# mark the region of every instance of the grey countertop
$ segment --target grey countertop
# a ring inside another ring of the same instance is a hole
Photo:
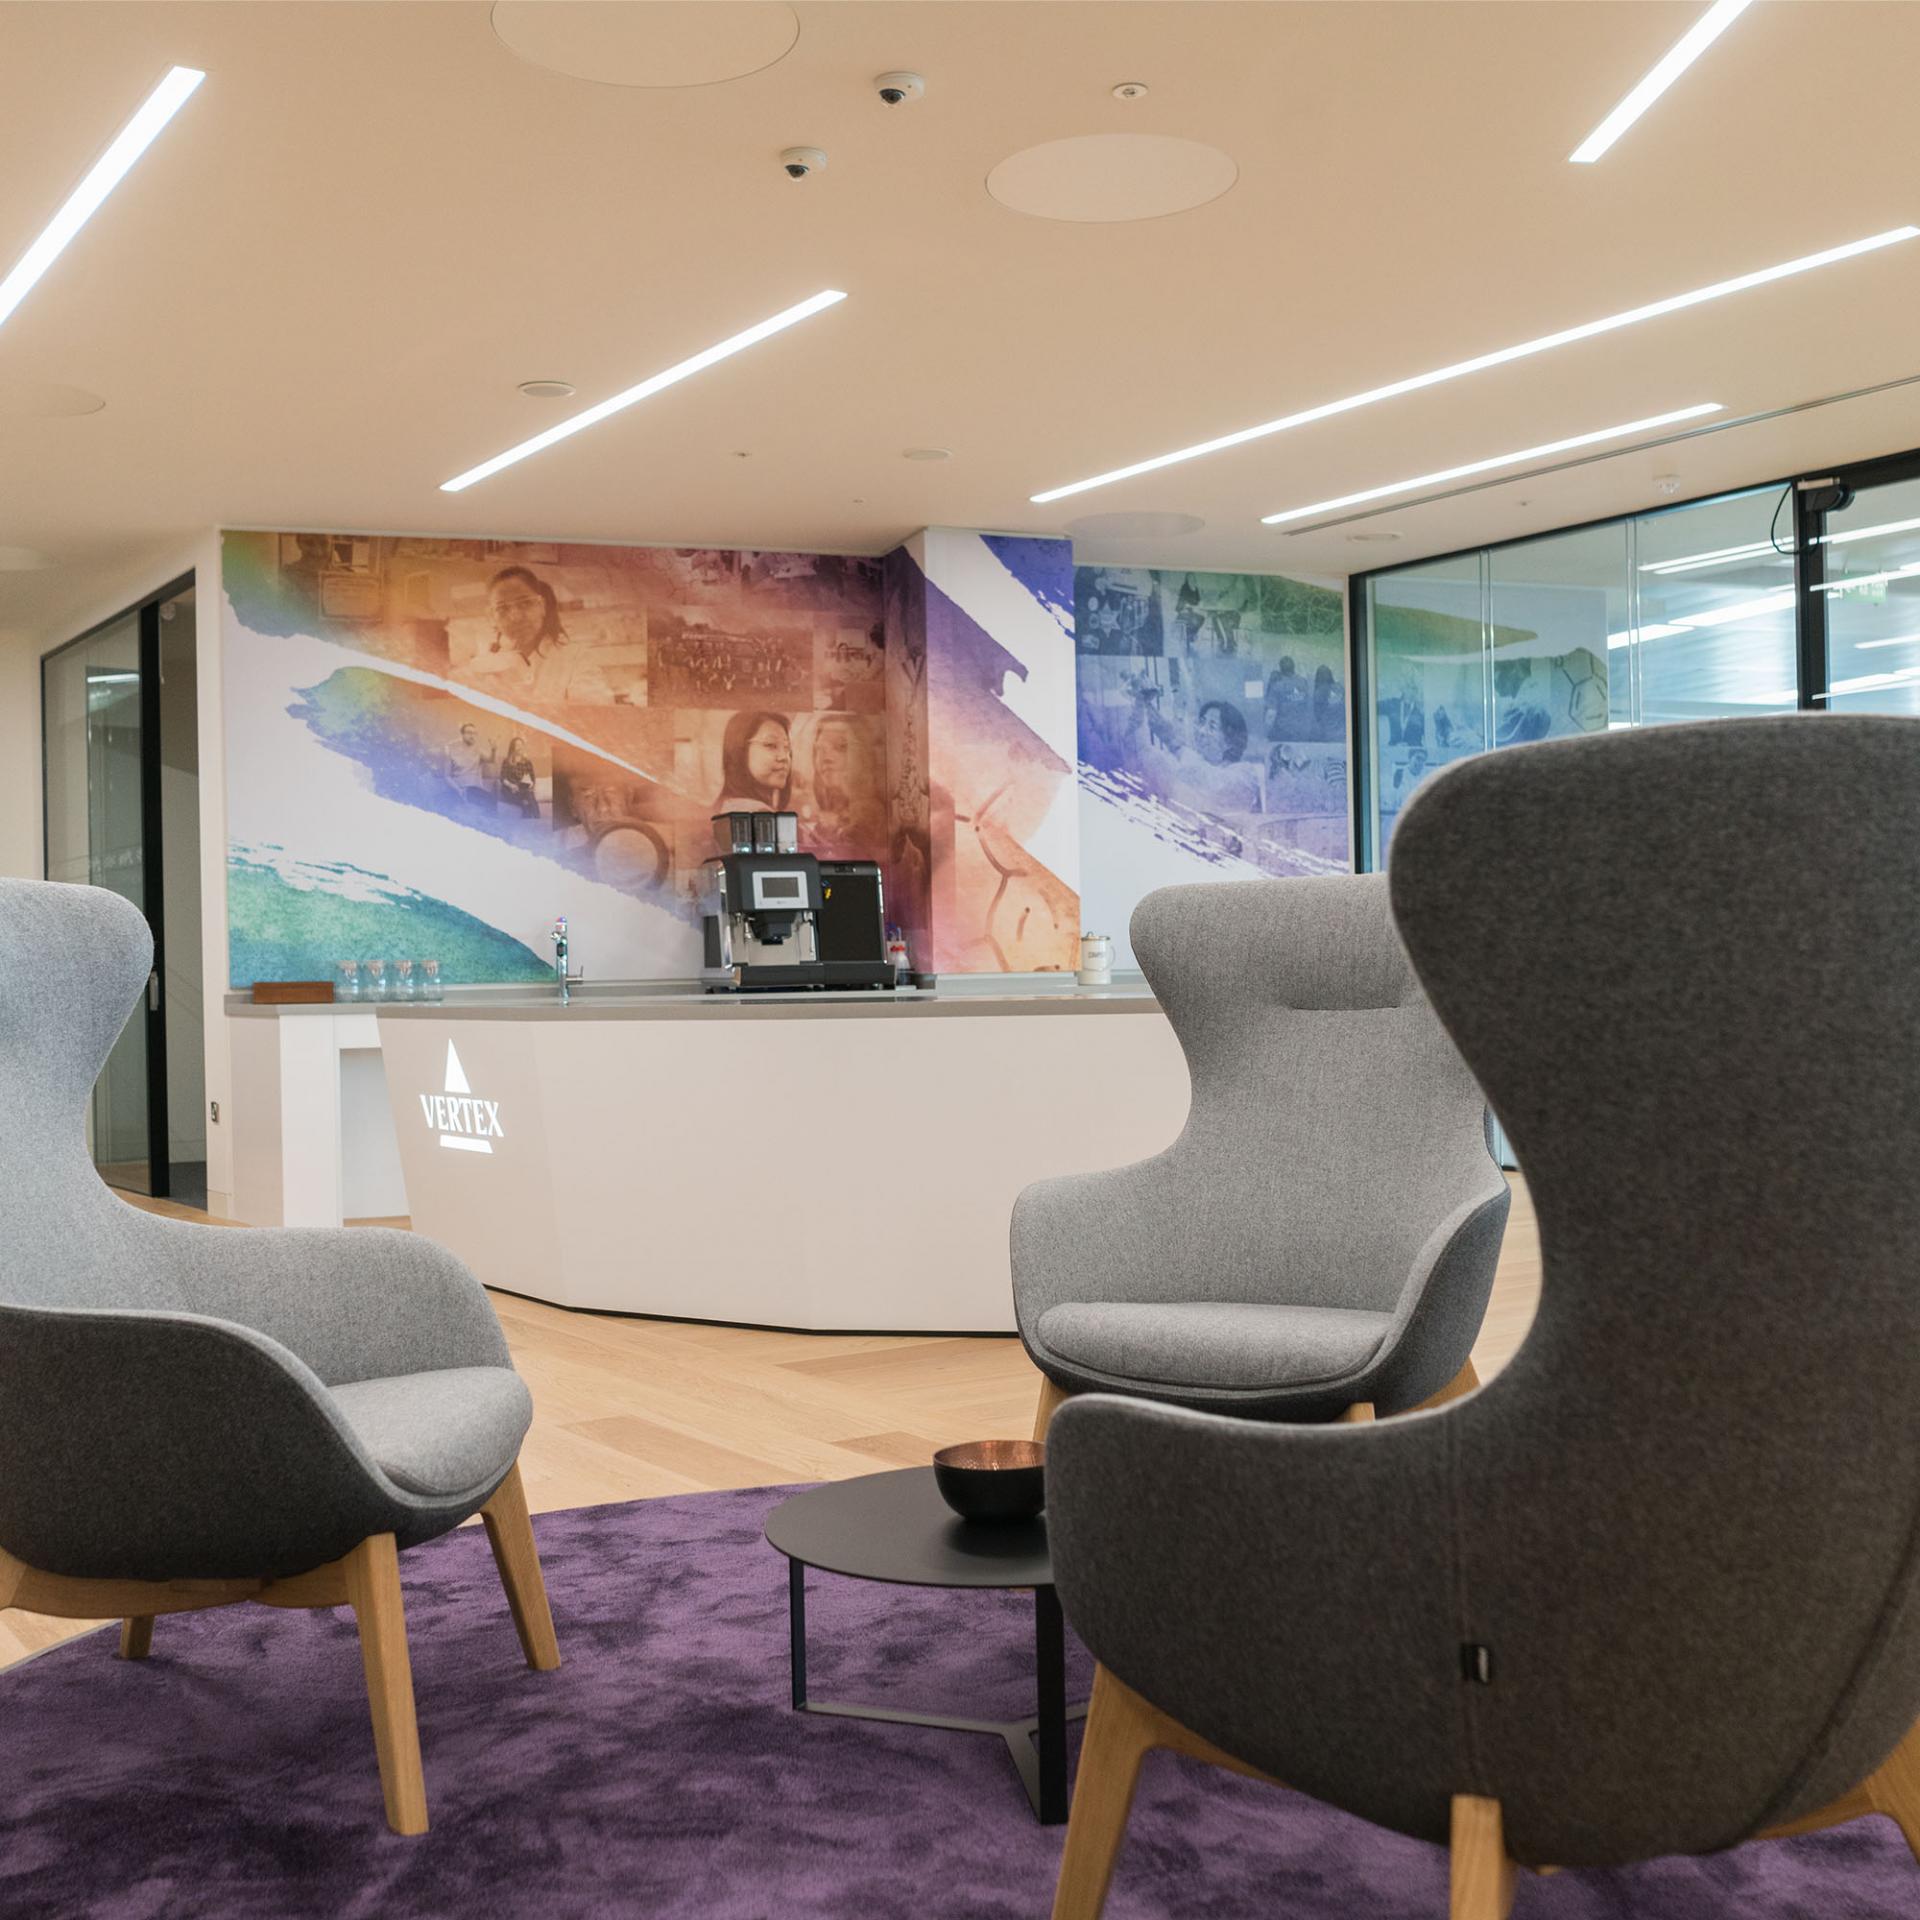
[[[235,1017],[299,1017],[368,1011],[383,1019],[522,1020],[559,1021],[709,1019],[1001,1017],[1035,1014],[1115,1014],[1157,1011],[1157,1003],[1140,974],[1118,974],[1112,987],[1082,988],[1071,975],[949,976],[933,987],[870,991],[711,993],[690,982],[617,982],[574,984],[570,1005],[561,1006],[551,985],[450,988],[443,1002],[342,1002],[255,1005],[245,993],[229,993],[225,1011]]]

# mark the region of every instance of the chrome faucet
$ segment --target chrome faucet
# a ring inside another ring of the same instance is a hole
[[[568,960],[569,943],[567,917],[563,914],[556,917],[550,936],[555,950],[555,968],[558,990],[559,1003],[563,1006],[570,1005],[570,994]]]

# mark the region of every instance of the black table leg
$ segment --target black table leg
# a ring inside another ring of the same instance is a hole
[[[1056,1590],[1050,1585],[1034,1588],[1037,1692],[1037,1736],[1039,1768],[1038,1818],[1042,1824],[1058,1824],[1067,1818],[1066,1720],[1063,1616]]]
[[[805,1709],[807,1701],[805,1595],[805,1564],[796,1558],[789,1561],[789,1616],[790,1662],[792,1705],[796,1711]]]
[[[789,1559],[789,1637],[792,1707],[811,1714],[993,1735],[1004,1741],[1036,1815],[1042,1824],[1061,1824],[1068,1816],[1065,1727],[1069,1720],[1085,1718],[1088,1705],[1065,1706],[1064,1618],[1053,1587],[1035,1587],[1035,1637],[1038,1716],[1030,1720],[1003,1723],[809,1699],[807,1691],[805,1601],[805,1562]]]

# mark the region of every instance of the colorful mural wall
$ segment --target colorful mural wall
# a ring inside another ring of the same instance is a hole
[[[803,845],[833,856],[884,859],[889,851],[880,562],[829,556],[239,531],[224,536],[232,980],[330,977],[342,960],[437,959],[449,983],[536,978],[549,970],[551,917],[569,914],[576,958],[592,977],[687,977],[699,968],[694,876],[712,846],[709,815],[732,805],[788,806],[800,814]]]
[[[927,843],[927,963],[938,972],[1069,971],[1077,964],[1080,926],[1071,544],[1061,539],[1000,536],[935,527],[916,536],[888,560],[889,654],[898,689],[890,706],[900,824],[913,837],[924,805]],[[915,736],[924,743],[924,773],[916,760]]]
[[[552,917],[568,914],[575,958],[591,978],[689,978],[699,970],[697,883],[715,812],[738,806],[792,808],[809,851],[878,861],[916,964],[941,973],[1072,970],[1082,926],[1113,933],[1123,966],[1127,920],[1139,896],[1171,881],[1341,871],[1347,864],[1345,668],[1339,591],[1277,577],[1074,566],[1069,541],[929,528],[881,560],[800,554],[297,533],[224,535],[231,979],[326,978],[344,961],[435,960],[448,985],[547,976]]]
[[[1112,934],[1120,964],[1132,964],[1125,936],[1132,907],[1154,887],[1197,880],[1336,873],[1349,867],[1346,671],[1342,595],[1338,587],[1267,575],[1081,566],[1075,575],[1083,910],[1088,928]]]

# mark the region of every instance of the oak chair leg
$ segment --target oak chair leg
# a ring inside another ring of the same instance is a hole
[[[538,1671],[552,1671],[560,1666],[559,1649],[517,1462],[481,1513],[527,1664]]]
[[[1043,1374],[1032,1437],[1037,1442],[1044,1442],[1052,1418],[1058,1407],[1071,1397],[1070,1391]]]
[[[136,1615],[123,1619],[119,1651],[121,1659],[138,1660],[146,1658],[151,1648],[155,1615]]]
[[[1891,1818],[1901,1831],[1916,1859],[1920,1861],[1920,1727],[1915,1727],[1871,1777],[1867,1786],[1875,1810]]]
[[[1451,1803],[1451,1883],[1450,1920],[1508,1920],[1515,1897],[1516,1869],[1505,1850],[1500,1802],[1476,1796],[1455,1795]]]
[[[428,1831],[428,1818],[395,1535],[371,1536],[348,1554],[343,1562],[348,1598],[358,1622],[377,1755],[389,1827],[400,1835],[417,1835]]]
[[[1338,1423],[1371,1423],[1375,1418],[1375,1409],[1373,1403],[1357,1402],[1351,1405],[1339,1416]]]
[[[1142,1760],[1155,1741],[1156,1721],[1133,1692],[1115,1682],[1104,1668],[1097,1668],[1086,1722],[1068,1828],[1051,1920],[1100,1920],[1115,1861],[1125,1836]]]

